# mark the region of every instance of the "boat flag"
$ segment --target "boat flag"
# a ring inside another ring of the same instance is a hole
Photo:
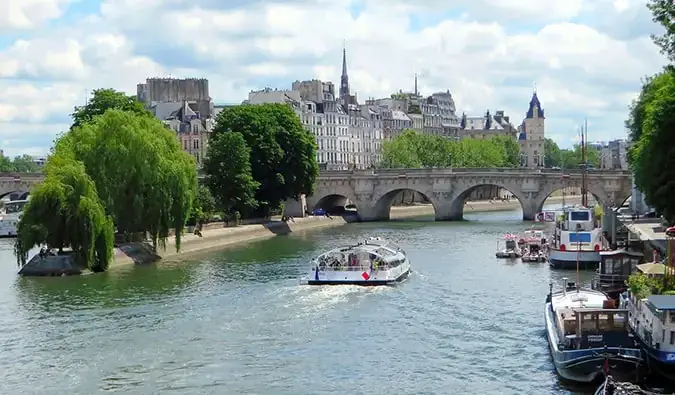
[[[369,281],[370,275],[366,272],[364,271],[362,274],[363,279],[367,281],[368,279]]]
[[[608,358],[605,358],[604,365],[603,364],[603,369],[605,376],[609,375],[610,369],[609,365],[609,361]]]
[[[314,275],[315,281],[317,281],[319,280],[319,269],[318,264],[315,268],[315,277]]]

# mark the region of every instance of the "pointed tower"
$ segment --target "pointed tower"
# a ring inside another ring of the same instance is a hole
[[[533,168],[544,167],[545,163],[545,114],[537,95],[536,87],[533,92],[525,118],[521,127],[521,132],[519,139],[521,150],[521,157],[523,166]]]
[[[343,49],[342,72],[341,78],[341,82],[340,87],[339,96],[343,103],[345,104],[349,103],[350,97],[349,81],[348,77],[347,68],[346,53],[346,49],[344,46]]]
[[[415,97],[417,97],[419,93],[418,88],[418,77],[417,73],[415,73],[414,82],[414,93]]]

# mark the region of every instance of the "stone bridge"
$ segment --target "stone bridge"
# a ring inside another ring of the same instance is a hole
[[[24,173],[4,172],[0,172],[0,199],[10,196],[10,198],[14,200],[21,199],[25,199],[30,193],[34,187],[43,181],[44,177],[41,173]]]
[[[313,195],[285,202],[285,212],[289,215],[300,217],[308,210],[342,205],[348,200],[355,204],[361,220],[368,221],[388,220],[393,199],[403,190],[414,190],[427,197],[434,207],[436,220],[462,220],[465,201],[473,190],[480,186],[491,185],[503,188],[511,193],[521,203],[524,220],[533,220],[536,213],[542,210],[545,200],[553,193],[567,187],[582,187],[582,170],[565,170],[564,172],[547,169],[495,168],[497,169],[432,168],[430,169],[384,169],[361,171],[327,171],[321,172]],[[589,170],[587,174],[587,190],[599,203],[610,206],[620,205],[631,195],[631,173],[627,171],[605,170]]]

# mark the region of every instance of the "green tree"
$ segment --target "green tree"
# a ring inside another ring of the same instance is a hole
[[[394,139],[382,144],[382,157],[381,166],[387,168],[408,168],[453,167],[515,167],[520,165],[520,149],[516,140],[505,136],[498,136],[488,139],[464,139],[457,141],[448,140],[439,136],[435,136],[410,130],[406,130]]]
[[[504,159],[504,163],[500,167],[520,167],[520,146],[516,139],[512,137],[508,136],[493,136],[492,141],[498,146],[503,147],[504,151],[503,155]]]
[[[634,294],[637,298],[642,299],[654,294],[660,294],[663,290],[663,282],[658,279],[650,277],[642,273],[637,273],[630,276],[626,282],[632,294]]]
[[[153,116],[134,96],[127,96],[124,92],[119,92],[113,89],[97,89],[92,92],[92,96],[88,101],[86,105],[75,107],[74,111],[71,115],[73,122],[71,129],[80,126],[85,123],[92,121],[94,117],[102,115],[109,109],[114,109],[132,112],[139,115],[144,115]]]
[[[35,173],[40,172],[39,166],[34,162],[32,157],[28,155],[24,155],[20,156],[16,156],[11,163],[14,172],[31,173]]]
[[[631,117],[633,122],[641,117],[642,121],[640,129],[632,133],[639,136],[638,140],[633,142],[633,146],[630,151],[632,169],[636,185],[644,192],[646,201],[670,221],[675,220],[675,200],[673,196],[675,192],[675,168],[672,164],[675,157],[675,136],[671,131],[675,126],[675,71],[670,67],[652,79],[644,89],[641,97],[648,98],[642,105],[643,109],[640,115]]]
[[[94,183],[86,173],[82,163],[54,156],[48,161],[45,181],[36,187],[29,202],[25,208],[17,228],[17,237],[14,248],[19,264],[26,264],[30,249],[45,244],[50,248],[57,248],[62,252],[65,247],[71,247],[74,254],[75,263],[82,267],[87,267],[93,271],[98,272],[106,270],[113,256],[114,231],[112,219],[105,215],[105,211],[96,191]]]
[[[659,36],[652,34],[652,38],[656,45],[660,47],[661,53],[668,57],[669,61],[675,61],[675,3],[671,0],[648,0],[647,7],[652,13],[653,21],[661,25],[665,30],[664,34]]]
[[[251,172],[254,180],[260,183],[255,196],[259,209],[259,214],[268,217],[270,210],[278,208],[281,202],[290,198],[295,198],[303,193],[309,195],[313,193],[318,172],[318,164],[316,160],[316,144],[314,136],[303,127],[299,118],[288,105],[281,104],[263,104],[238,106],[225,109],[219,114],[211,139],[219,139],[218,135],[232,133],[240,133],[250,150]],[[214,190],[215,199],[221,199]]]
[[[11,160],[7,157],[3,155],[0,155],[0,172],[10,172],[14,171],[14,166]]]
[[[246,212],[257,207],[255,196],[260,183],[253,179],[250,158],[251,149],[247,146],[243,136],[239,133],[231,132],[214,135],[210,141],[206,157],[203,164],[203,169],[206,174],[206,184],[212,192],[217,206],[226,214],[230,214],[233,209]]]
[[[545,145],[545,166],[550,168],[551,167],[561,167],[563,163],[562,162],[562,154],[560,149],[556,142],[549,138],[546,137],[544,147]]]
[[[174,133],[165,128],[159,120],[132,112],[116,110],[108,110],[102,115],[94,117],[91,121],[73,129],[57,140],[50,161],[55,157],[82,162],[86,172],[93,181],[107,214],[111,215],[119,233],[126,235],[139,232],[148,232],[156,248],[159,243],[164,249],[170,228],[175,229],[176,249],[180,249],[181,235],[190,212],[197,185],[196,166],[193,157],[182,151]]]

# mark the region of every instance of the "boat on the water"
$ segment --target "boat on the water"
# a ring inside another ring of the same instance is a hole
[[[403,281],[410,274],[411,268],[409,260],[405,252],[401,247],[386,239],[375,237],[371,237],[362,242],[352,245],[335,248],[320,255],[312,260],[312,268],[308,276],[307,284],[312,285],[387,285]]]
[[[547,258],[546,251],[548,246],[547,239],[542,230],[529,230],[524,232],[523,237],[518,242],[522,252],[522,256],[521,258],[522,262],[546,262]]]
[[[15,237],[17,236],[17,226],[24,208],[28,201],[29,200],[15,200],[4,203],[4,207],[0,213],[0,238]]]
[[[628,290],[620,296],[620,308],[628,310],[629,325],[639,342],[644,352],[647,366],[651,371],[670,380],[675,380],[675,295],[651,295],[644,299],[639,299]]]
[[[566,380],[583,383],[590,383],[603,376],[603,361],[608,360],[614,373],[628,375],[634,374],[635,370],[642,363],[641,352],[637,341],[628,328],[627,310],[615,309],[615,302],[602,292],[579,288],[575,282],[568,283],[567,278],[563,278],[563,288],[553,293],[553,284],[550,285],[550,290],[546,303],[545,311],[546,331],[552,358],[557,373]]]
[[[503,238],[503,247],[500,239],[497,243],[497,251],[495,255],[498,258],[509,258],[513,259],[518,258],[522,256],[522,252],[520,247],[518,246],[517,241],[518,238],[517,235],[511,234],[506,234]]]
[[[548,258],[551,266],[556,269],[565,269],[574,270],[578,266],[580,270],[596,269],[601,259],[600,253],[602,245],[603,236],[602,229],[596,220],[593,209],[585,206],[566,207],[556,221],[554,233],[549,247]]]

